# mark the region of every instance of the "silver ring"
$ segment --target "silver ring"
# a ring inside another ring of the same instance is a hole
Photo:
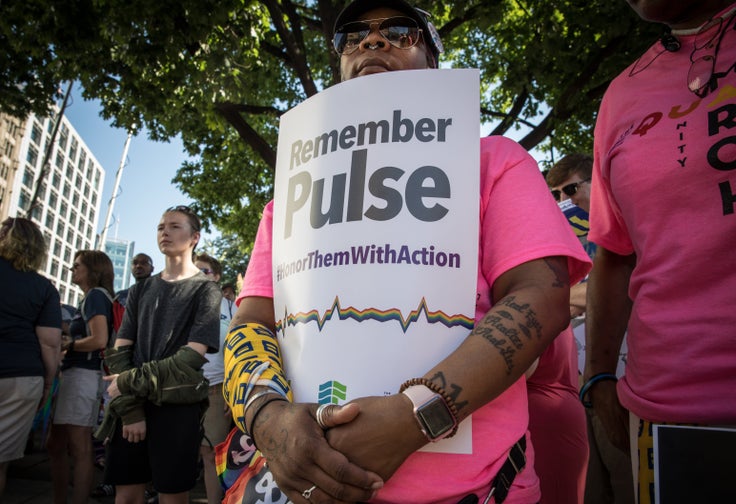
[[[315,417],[318,424],[321,429],[326,430],[330,428],[325,424],[324,414],[328,407],[333,406],[330,404],[321,404],[316,411]]]
[[[312,493],[317,487],[318,486],[314,485],[313,486],[306,490],[302,492],[303,499],[310,500]]]

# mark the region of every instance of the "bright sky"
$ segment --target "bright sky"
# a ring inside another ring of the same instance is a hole
[[[156,273],[162,271],[164,263],[163,255],[159,252],[156,239],[156,229],[162,213],[168,207],[192,202],[171,182],[177,170],[187,157],[179,139],[166,143],[149,141],[144,130],[131,139],[118,192],[114,204],[107,237],[135,241],[135,253],[144,252],[152,257]],[[65,114],[106,172],[97,233],[102,232],[117,172],[121,159],[127,134],[125,130],[114,128],[99,116],[101,108],[99,102],[83,100],[78,82],[72,89],[72,97]],[[209,235],[202,238],[213,238]]]

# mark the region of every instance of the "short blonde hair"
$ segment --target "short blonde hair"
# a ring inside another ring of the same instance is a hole
[[[17,217],[5,219],[0,227],[0,257],[9,261],[16,270],[23,271],[38,271],[42,266],[46,258],[47,249],[45,240],[38,226],[29,219]]]

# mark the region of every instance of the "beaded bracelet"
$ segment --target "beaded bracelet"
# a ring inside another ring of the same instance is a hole
[[[606,372],[596,374],[589,379],[581,388],[579,394],[580,400],[585,408],[592,408],[593,406],[592,402],[586,398],[592,386],[596,383],[600,381],[604,381],[608,380],[613,381],[619,381],[615,374]]]
[[[455,421],[455,426],[450,434],[446,437],[448,438],[454,436],[457,432],[460,423],[458,419],[459,414],[454,401],[444,389],[435,383],[426,378],[413,378],[408,380],[401,385],[398,392],[401,393],[408,388],[412,386],[419,385],[425,386],[442,397]]]
[[[254,434],[252,430],[255,424],[256,418],[266,405],[272,402],[277,401],[287,401],[289,400],[280,395],[275,396],[267,399],[260,403],[253,414],[251,421],[250,426],[246,433],[249,435],[256,449],[258,449],[255,441]]]

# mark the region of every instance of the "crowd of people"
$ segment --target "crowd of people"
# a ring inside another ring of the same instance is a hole
[[[129,289],[113,292],[113,263],[103,251],[78,250],[70,267],[72,281],[84,294],[77,308],[62,305],[56,287],[36,272],[45,261],[46,245],[39,227],[30,220],[18,217],[5,220],[0,231],[0,274],[4,287],[0,307],[0,388],[0,497],[4,488],[8,462],[22,457],[39,407],[53,398],[50,430],[44,444],[49,454],[53,493],[49,500],[58,503],[85,503],[91,495],[114,496],[117,502],[188,502],[188,494],[202,471],[209,503],[222,502],[222,492],[214,468],[214,446],[224,441],[232,423],[221,393],[224,370],[222,348],[232,314],[234,285],[218,286],[223,270],[217,258],[193,252],[200,238],[200,220],[187,206],[177,206],[165,210],[158,228],[158,245],[166,260],[163,270],[154,276],[153,258],[141,252],[133,257],[130,269],[136,283]],[[94,444],[102,445],[105,453],[97,461],[104,469],[103,483],[93,490],[95,465]],[[73,311],[64,324],[62,312]],[[104,420],[99,419],[103,402]]]
[[[393,394],[352,398],[347,404],[295,400],[291,384],[305,372],[290,363],[277,324],[272,256],[274,249],[274,201],[265,207],[240,293],[231,284],[218,288],[223,266],[208,254],[195,255],[201,222],[187,206],[166,209],[158,226],[158,242],[166,264],[155,276],[149,255],[134,258],[135,285],[114,297],[110,259],[98,251],[79,251],[74,258],[72,279],[85,294],[63,337],[58,291],[36,272],[44,258],[44,238],[31,220],[7,219],[0,229],[0,279],[14,288],[0,290],[0,494],[8,461],[20,457],[35,410],[50,395],[58,368],[61,376],[48,447],[52,463],[55,503],[65,502],[71,478],[75,504],[86,501],[92,483],[92,438],[103,390],[107,393],[105,418],[94,434],[105,442],[105,483],[113,487],[117,503],[142,503],[149,483],[164,503],[187,503],[201,466],[209,502],[541,503],[650,503],[683,483],[683,478],[655,481],[654,461],[656,429],[673,425],[719,429],[733,439],[736,422],[736,346],[734,337],[736,294],[736,211],[731,101],[736,84],[736,7],[731,0],[628,0],[641,18],[667,26],[665,35],[614,80],[604,97],[597,121],[593,154],[573,153],[558,161],[543,178],[535,161],[515,142],[498,136],[480,139],[479,242],[474,327],[457,348],[428,365],[423,376],[406,375]],[[443,44],[427,13],[401,0],[354,0],[336,17],[333,42],[344,81],[380,72],[437,68]],[[702,502],[720,502],[733,465],[699,463],[719,459],[711,445],[697,447],[690,467]],[[472,416],[471,452],[444,453],[425,448],[452,436]],[[585,342],[576,344],[572,326],[585,320]],[[576,205],[575,217],[569,219],[555,203]],[[325,369],[336,364],[326,351],[324,360],[307,363]],[[361,285],[379,294],[401,285]],[[116,323],[115,302],[124,306],[123,319]]]

